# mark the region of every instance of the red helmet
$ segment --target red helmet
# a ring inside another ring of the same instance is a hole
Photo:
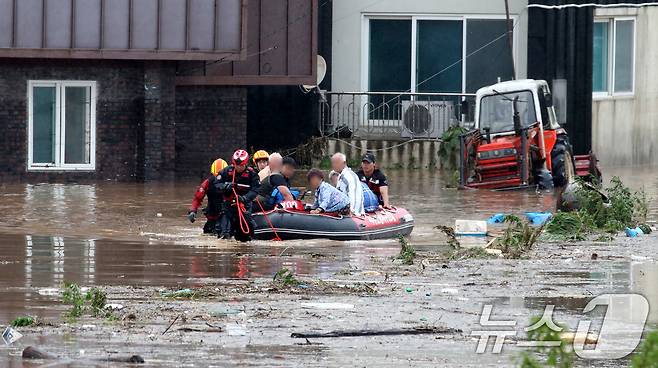
[[[240,149],[235,151],[232,157],[232,164],[235,165],[243,165],[247,163],[249,159],[249,154],[244,150]]]

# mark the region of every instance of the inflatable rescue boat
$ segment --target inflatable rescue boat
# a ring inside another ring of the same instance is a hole
[[[300,201],[282,202],[279,208],[266,212],[254,213],[253,218],[256,224],[254,232],[254,238],[262,240],[272,240],[278,236],[281,240],[321,238],[336,240],[368,240],[394,238],[400,235],[406,236],[412,232],[414,225],[413,216],[403,208],[382,209],[362,216],[344,216],[329,213],[317,214],[312,214],[304,208],[304,204]]]

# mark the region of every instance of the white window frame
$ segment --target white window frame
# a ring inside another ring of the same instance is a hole
[[[96,81],[67,81],[45,80],[29,80],[28,85],[28,155],[27,171],[95,171],[96,167],[96,92]],[[90,121],[89,164],[66,164],[64,156],[65,154],[65,112],[66,102],[63,93],[66,87],[86,87],[90,88],[90,110],[89,117]],[[33,91],[35,87],[54,87],[56,92],[55,133],[55,163],[37,163],[33,162],[33,117]]]
[[[612,16],[608,17],[596,17],[594,23],[608,23],[608,50],[607,91],[593,91],[593,99],[598,100],[619,97],[623,98],[634,97],[636,82],[636,57],[637,35],[637,21],[635,16]],[[633,21],[633,42],[632,49],[633,63],[632,61],[631,80],[632,84],[631,91],[616,92],[615,78],[616,68],[616,51],[617,23],[620,21]]]
[[[443,20],[462,21],[463,32],[462,39],[462,88],[461,93],[466,93],[466,82],[467,70],[466,66],[467,50],[467,20],[475,19],[478,20],[505,20],[507,17],[503,14],[498,15],[488,14],[470,14],[466,15],[434,14],[372,13],[362,13],[362,22],[361,43],[363,46],[361,49],[361,91],[369,91],[370,33],[370,20],[375,19],[396,20],[394,19],[411,20],[411,72],[410,87],[407,91],[413,93],[417,93],[417,64],[416,60],[417,50],[417,20]],[[514,25],[513,50],[513,54],[515,65],[518,60],[518,46],[519,38],[517,35],[517,28],[519,20],[519,15],[511,15],[510,19]]]

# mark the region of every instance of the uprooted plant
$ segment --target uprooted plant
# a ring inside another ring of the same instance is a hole
[[[408,265],[413,265],[416,256],[416,252],[413,246],[408,243],[407,239],[403,236],[399,234],[398,239],[401,248],[399,253],[398,258],[402,260],[403,264]]]
[[[616,233],[627,227],[635,227],[639,225],[650,232],[650,228],[645,225],[648,205],[646,195],[643,190],[633,192],[617,177],[612,177],[610,186],[605,191],[605,197],[597,190],[592,190],[591,186],[579,184],[576,193],[576,197],[579,205],[577,210],[572,212],[557,212],[547,227],[547,233],[555,237],[571,240],[584,240],[588,234],[605,232]]]
[[[113,315],[111,311],[107,309],[106,303],[107,299],[106,293],[97,288],[91,288],[87,293],[83,293],[79,285],[75,283],[65,282],[62,296],[64,303],[71,305],[71,308],[65,314],[69,319],[74,320],[86,313],[88,313],[95,317],[112,318]]]
[[[282,268],[276,273],[273,278],[273,282],[279,286],[296,286],[302,283],[297,279],[292,271],[286,268]]]
[[[531,249],[538,239],[544,227],[531,227],[529,223],[521,220],[519,217],[512,215],[507,215],[505,221],[508,225],[503,234],[494,240],[493,247],[501,250],[506,257],[511,258],[518,258]]]

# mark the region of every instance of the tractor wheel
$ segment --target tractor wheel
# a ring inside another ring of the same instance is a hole
[[[559,138],[551,153],[552,172],[553,178],[554,186],[559,187],[565,186],[575,174],[575,166],[568,141]]]

